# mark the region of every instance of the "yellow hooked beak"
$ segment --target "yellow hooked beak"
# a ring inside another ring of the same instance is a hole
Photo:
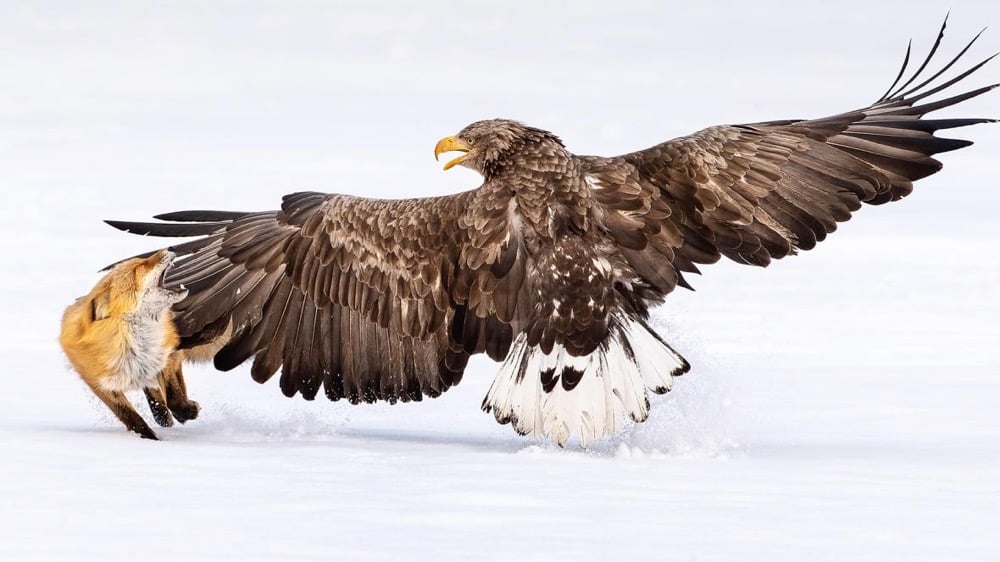
[[[465,153],[449,161],[444,165],[443,169],[447,170],[460,163],[466,158],[470,148],[466,143],[454,136],[450,136],[442,139],[436,144],[434,154],[437,161],[442,153],[452,152],[457,151]]]

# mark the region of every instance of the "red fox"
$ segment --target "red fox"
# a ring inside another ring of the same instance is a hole
[[[171,290],[164,287],[164,274],[176,256],[172,252],[162,250],[146,258],[134,258],[117,264],[97,284],[90,293],[68,307],[63,315],[60,343],[72,366],[91,389],[129,429],[144,438],[156,440],[156,435],[128,401],[125,392],[132,390],[143,389],[155,421],[165,427],[172,425],[174,419],[181,423],[198,417],[199,405],[188,399],[181,368],[185,353],[176,349],[179,341],[170,306],[186,298],[187,290]]]

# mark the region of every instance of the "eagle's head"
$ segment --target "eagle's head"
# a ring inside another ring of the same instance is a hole
[[[564,150],[559,138],[547,131],[527,126],[515,121],[503,119],[494,119],[475,122],[462,129],[458,134],[441,139],[435,147],[435,158],[446,152],[463,152],[459,156],[448,161],[444,166],[445,171],[456,165],[460,165],[475,170],[487,178],[495,175],[515,161],[515,156],[524,153],[533,153],[537,154]]]

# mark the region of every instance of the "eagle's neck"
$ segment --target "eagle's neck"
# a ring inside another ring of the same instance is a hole
[[[561,163],[572,159],[573,155],[567,151],[558,137],[540,130],[533,130],[532,132],[487,149],[480,171],[486,180],[515,181],[521,176],[538,174],[560,168]]]
[[[538,150],[522,152],[515,165],[505,167],[490,181],[495,185],[501,185],[513,193],[516,213],[520,216],[524,225],[532,230],[534,235],[550,240],[585,232],[589,229],[592,204],[589,189],[584,180],[580,165],[575,157],[560,146],[556,150],[542,145]]]

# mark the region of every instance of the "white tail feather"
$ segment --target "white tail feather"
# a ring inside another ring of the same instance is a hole
[[[620,316],[614,319],[607,340],[588,356],[574,357],[558,344],[547,355],[538,347],[528,347],[525,334],[518,336],[483,402],[483,410],[493,413],[499,422],[512,424],[520,434],[549,437],[562,446],[576,435],[582,447],[620,430],[626,417],[638,422],[645,420],[649,412],[649,392],[664,393],[672,388],[672,378],[688,371],[689,365],[642,321]]]

